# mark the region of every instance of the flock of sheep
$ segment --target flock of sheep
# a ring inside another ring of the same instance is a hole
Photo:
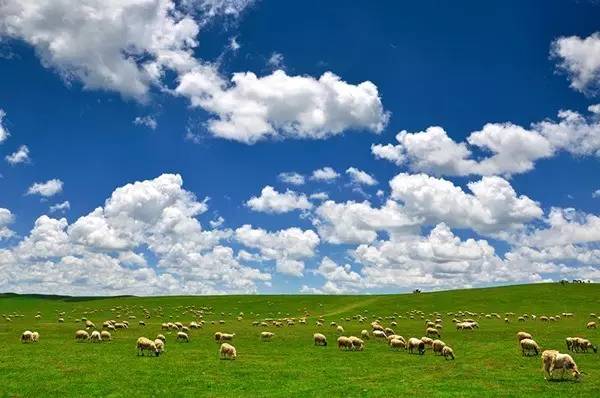
[[[336,341],[338,350],[361,351],[365,349],[365,341],[371,338],[385,342],[391,350],[405,350],[410,354],[423,355],[429,347],[434,355],[439,355],[447,359],[455,360],[454,350],[440,339],[443,328],[443,315],[436,312],[429,315],[435,320],[425,319],[425,336],[405,338],[394,331],[398,320],[404,317],[396,313],[386,318],[389,322],[389,326],[383,327],[384,318],[376,317],[370,324],[372,330],[363,329],[359,336],[345,336],[344,327],[334,322],[329,323],[338,336]],[[541,355],[542,367],[547,379],[551,379],[554,371],[561,370],[563,378],[565,371],[569,371],[575,379],[579,379],[581,373],[571,355],[554,350],[542,350],[530,333],[521,331],[516,334],[523,356]],[[104,342],[112,340],[111,332],[129,328],[129,320],[108,320],[103,322],[101,330],[97,330],[96,325],[85,317],[75,321],[85,323],[85,329],[76,330],[74,337],[76,341]],[[207,322],[203,319],[205,314],[212,314],[212,308],[197,309],[187,306],[184,312],[193,314],[196,320],[185,325],[181,322],[167,322],[161,324],[161,330],[176,332],[175,341],[180,342],[189,342],[191,329],[201,329]],[[479,322],[473,318],[502,318],[498,313],[482,314],[460,311],[456,313],[448,312],[446,316],[453,317],[452,321],[457,330],[473,330],[479,328]],[[154,340],[144,337],[139,337],[136,342],[137,354],[142,356],[146,353],[157,357],[165,351],[166,336],[159,333]],[[214,341],[220,345],[219,352],[220,359],[237,359],[237,349],[231,344],[236,333],[215,332]],[[252,322],[253,327],[274,327],[293,326],[296,322],[307,325],[308,312],[302,318],[292,318],[267,319]],[[590,340],[580,337],[566,337],[566,349],[575,353],[592,351],[596,354],[597,348]],[[21,334],[21,343],[39,343],[40,333],[27,330]],[[553,316],[538,316],[541,322],[555,322],[564,317],[572,317],[571,312]],[[315,346],[327,346],[327,337],[322,333],[313,333],[313,340]],[[425,318],[423,311],[411,310],[405,315],[411,319]],[[260,341],[270,341],[276,333],[263,330],[260,334]],[[528,319],[538,319],[535,315],[524,314],[516,318],[520,323]],[[368,322],[368,317],[358,314],[351,318],[361,323]],[[586,324],[587,329],[597,329],[596,321],[591,321]],[[323,327],[325,320],[319,316],[315,323],[317,327]],[[506,313],[504,319],[508,324],[514,316],[514,313]],[[127,308],[116,307],[110,310],[116,312],[132,310]],[[58,323],[63,323],[65,312],[59,313]],[[147,323],[141,319],[137,324],[143,328]],[[241,312],[236,319],[241,322],[245,316]],[[150,318],[150,311],[143,309],[146,318]],[[219,325],[225,324],[225,320],[219,320]],[[41,319],[39,311],[35,319]],[[591,318],[600,318],[592,313]],[[129,319],[137,318],[130,314]],[[351,321],[350,317],[341,320]],[[217,320],[210,323],[216,324]]]

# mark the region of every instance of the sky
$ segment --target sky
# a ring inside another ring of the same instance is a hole
[[[152,295],[254,293],[388,293],[578,279],[599,281],[600,273],[600,2],[579,0],[484,2],[390,2],[219,0],[3,0],[0,11],[0,292],[84,295]]]

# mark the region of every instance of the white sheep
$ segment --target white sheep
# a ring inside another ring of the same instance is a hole
[[[189,337],[187,333],[183,332],[178,332],[177,334],[176,341],[190,342],[189,341]]]
[[[225,333],[221,333],[220,341],[232,341],[235,336],[235,333],[231,334]]]
[[[450,357],[453,361],[455,358],[454,352],[452,348],[448,346],[444,346],[442,349],[442,354],[445,358],[446,360]]]
[[[517,333],[517,337],[518,341],[520,341],[524,339],[532,339],[532,335],[526,332],[520,331]]]
[[[31,331],[27,330],[28,331],[24,331],[21,336],[21,342],[24,343],[29,342],[33,342],[33,334]]]
[[[423,355],[425,352],[425,345],[423,341],[417,338],[410,338],[407,344],[407,348],[409,353],[414,353],[415,348],[417,350],[418,354]]]
[[[565,370],[570,370],[574,378],[577,379],[582,375],[578,369],[576,364],[571,356],[567,354],[562,354],[555,350],[545,350],[542,354],[542,368],[545,373],[549,376],[545,379],[552,379],[553,376],[552,373],[554,370],[561,369],[562,371],[561,378],[563,378]]]
[[[104,341],[111,341],[112,339],[110,332],[106,331],[102,331],[101,334],[101,339]]]
[[[344,336],[340,336],[337,340],[337,344],[339,349],[352,349],[352,342],[350,338]]]
[[[166,342],[166,337],[162,334],[158,334],[156,338],[157,339],[159,339],[163,341],[164,342]]]
[[[32,342],[39,342],[39,338],[40,336],[38,332],[37,331],[33,331],[35,332],[32,332]]]
[[[264,331],[263,333],[262,331],[260,336],[262,341],[270,341],[275,334],[271,332]]]
[[[139,337],[136,343],[136,346],[138,351],[138,355],[140,355],[144,356],[144,351],[154,352],[155,356],[159,356],[160,352],[153,341],[145,337]]]
[[[520,340],[519,344],[520,344],[522,351],[522,355],[530,355],[533,351],[533,355],[538,355],[540,351],[540,347],[539,346],[534,340],[529,338],[525,338],[525,339]]]
[[[75,340],[82,341],[84,341],[89,340],[90,336],[88,332],[84,330],[77,330],[75,334]]]
[[[405,341],[395,338],[394,338],[389,341],[389,345],[391,349],[405,349],[406,347]]]
[[[369,339],[370,338],[369,333],[368,331],[363,329],[361,332],[361,337],[365,339]]]
[[[344,333],[344,328],[340,325],[338,325],[336,329],[337,333]]]
[[[228,359],[235,360],[237,356],[237,353],[235,347],[227,343],[222,343],[220,347],[220,358],[223,359]]]
[[[438,354],[442,354],[443,349],[446,345],[444,342],[438,339],[437,339],[432,342],[432,348],[433,352]]]
[[[352,349],[356,351],[362,351],[364,348],[364,342],[363,340],[359,338],[354,336],[350,336],[349,338],[351,342],[352,346]]]
[[[433,327],[428,327],[426,330],[426,335],[429,336],[434,336],[438,338],[442,337],[440,335],[440,334],[439,330]]]
[[[165,350],[165,342],[162,340],[157,338],[157,339],[154,340],[154,342],[156,349],[159,353],[163,353]]]
[[[327,346],[327,341],[326,336],[320,333],[315,333],[313,336],[314,341],[314,345],[323,346]]]
[[[100,342],[102,341],[100,332],[99,332],[96,330],[92,332],[90,336],[90,341],[95,342]]]
[[[385,332],[381,330],[373,330],[372,335],[377,338],[387,338],[387,336]]]
[[[597,326],[596,322],[592,321],[591,321],[587,323],[586,326],[587,329],[596,329],[597,327]]]

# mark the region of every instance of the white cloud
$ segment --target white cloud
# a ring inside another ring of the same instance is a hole
[[[232,37],[229,42],[229,48],[230,50],[235,52],[241,48],[241,46],[237,40],[237,37]]]
[[[263,77],[258,77],[252,72],[234,74],[229,85],[222,78],[206,68],[193,70],[180,76],[179,86],[175,89],[177,93],[189,98],[193,106],[199,106],[217,116],[207,122],[207,128],[215,136],[249,144],[253,144],[261,140],[293,138],[302,139],[321,139],[340,134],[348,130],[366,130],[377,133],[382,131],[388,120],[388,115],[383,109],[377,87],[368,81],[355,85],[347,83],[331,72],[326,72],[318,79],[307,76],[288,76],[282,69]]]
[[[557,208],[552,208],[548,217],[545,221],[549,227],[545,229],[536,229],[529,235],[521,239],[525,245],[536,247],[562,246],[573,244],[600,242],[600,217],[592,214],[586,214],[578,212],[574,209],[570,208],[565,209]]]
[[[483,234],[497,234],[522,228],[524,224],[541,217],[543,212],[537,203],[526,196],[518,196],[508,181],[500,177],[484,177],[476,182],[471,182],[467,185],[472,194],[466,193],[459,187],[447,180],[431,177],[425,174],[419,174],[411,175],[402,173],[393,178],[390,182],[392,198],[403,202],[406,212],[416,217],[423,217],[429,225],[444,222],[453,227],[469,228]]]
[[[45,0],[33,1],[7,0],[0,4],[0,33],[24,41],[33,46],[45,66],[55,69],[67,81],[80,80],[85,88],[116,91],[127,97],[145,99],[152,84],[159,84],[165,69],[170,69],[179,72],[190,69],[196,62],[191,51],[197,46],[196,37],[200,28],[193,18],[177,9],[176,2],[171,0],[115,0],[108,3],[102,0],[87,0],[83,3],[78,0]]]
[[[6,156],[5,158],[8,163],[12,165],[14,165],[22,163],[28,163],[30,162],[29,151],[30,153],[29,148],[25,145],[23,145],[18,148],[18,150],[11,154]]]
[[[183,181],[179,175],[165,174],[155,179],[138,182],[117,188],[102,206],[69,225],[66,219],[54,219],[44,215],[39,217],[29,235],[13,247],[0,250],[0,290],[23,292],[88,295],[115,294],[204,294],[224,292],[255,292],[258,283],[269,282],[270,274],[241,264],[232,249],[219,243],[231,235],[231,231],[223,230],[204,231],[196,217],[207,210],[206,201],[198,201],[192,193],[181,188]],[[147,249],[156,260],[155,266],[149,266],[143,254]]]
[[[156,129],[158,125],[156,120],[153,116],[149,115],[145,116],[139,116],[135,118],[133,123],[136,125],[143,126],[147,127],[153,130],[155,130]]]
[[[304,194],[299,194],[288,189],[285,193],[280,193],[270,186],[266,186],[262,189],[260,197],[253,197],[246,202],[246,205],[254,211],[261,212],[278,214],[285,213],[296,210],[308,210],[312,208],[312,205]]]
[[[14,221],[15,218],[11,211],[5,208],[0,208],[0,241],[14,236],[14,233],[9,227]]]
[[[58,179],[51,179],[46,182],[42,183],[35,183],[30,187],[26,193],[27,195],[38,194],[44,197],[49,197],[53,196],[62,192],[63,188],[63,182]]]
[[[354,167],[351,167],[346,170],[346,174],[348,174],[353,184],[361,185],[365,185],[372,186],[378,184],[377,180],[367,173]]]
[[[305,177],[302,175],[296,172],[283,172],[278,175],[278,177],[282,182],[293,185],[303,185],[305,182]]]
[[[339,173],[338,173],[332,168],[327,166],[320,169],[314,170],[311,177],[312,180],[319,181],[331,182],[339,177]]]
[[[315,200],[324,201],[329,199],[329,195],[325,192],[317,192],[310,195],[309,198]]]
[[[598,189],[596,190],[592,193],[592,198],[600,198],[600,189]]]
[[[575,155],[591,155],[600,156],[600,114],[593,105],[588,108],[591,114],[587,117],[578,112],[563,110],[558,113],[558,121],[546,120],[534,124],[528,129],[509,123],[487,123],[481,131],[471,132],[466,141],[458,143],[452,140],[441,127],[430,127],[424,131],[415,133],[401,132],[396,136],[397,145],[372,145],[371,150],[375,157],[388,160],[400,165],[406,164],[412,171],[420,171],[438,175],[466,176],[471,175],[512,175],[526,172],[533,169],[536,161],[553,156],[560,151],[565,151]],[[470,149],[475,149],[489,155],[477,158]]]
[[[222,216],[218,216],[217,218],[210,221],[209,223],[211,227],[211,228],[215,229],[220,227],[224,224],[225,220]]]
[[[255,3],[255,0],[182,0],[181,2],[185,9],[192,11],[200,11],[201,24],[206,24],[216,17],[220,17],[239,18],[244,11]]]
[[[377,239],[379,231],[385,231],[391,234],[399,234],[414,233],[420,225],[422,220],[417,217],[413,217],[405,212],[402,207],[393,201],[388,201],[380,208],[373,208],[367,201],[360,203],[350,201],[343,203],[339,203],[329,200],[320,205],[315,212],[317,218],[313,221],[320,235],[325,241],[336,244],[345,243],[362,243],[371,242]]]
[[[7,129],[4,125],[4,119],[6,115],[6,112],[2,109],[0,107],[0,143],[4,142],[8,137],[9,133]]]
[[[551,55],[559,60],[558,68],[567,74],[571,82],[570,86],[577,91],[585,93],[595,93],[600,86],[600,34],[597,32],[585,38],[581,38],[577,36],[561,37],[557,39],[552,43],[551,50]]]
[[[281,53],[275,52],[273,52],[267,62],[268,65],[272,68],[277,70],[278,69],[285,69],[284,61],[284,57]]]
[[[55,204],[51,206],[50,205],[49,211],[50,213],[61,212],[65,213],[64,212],[70,209],[70,202],[68,201],[63,201],[65,202]]]
[[[315,232],[311,230],[303,230],[294,227],[274,232],[269,232],[260,228],[254,228],[250,225],[245,225],[235,230],[235,239],[249,248],[258,249],[262,258],[276,261],[276,268],[277,272],[294,276],[301,276],[304,269],[304,264],[303,260],[314,256],[316,248],[320,242],[319,238]]]

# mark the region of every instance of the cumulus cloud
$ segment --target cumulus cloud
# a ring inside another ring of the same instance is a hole
[[[350,177],[352,183],[358,185],[363,185],[372,186],[378,183],[376,179],[369,174],[365,172],[354,167],[351,167],[346,170],[346,174]]]
[[[320,242],[318,235],[313,230],[304,230],[294,227],[274,232],[269,232],[260,228],[255,228],[247,224],[235,230],[235,237],[237,241],[249,248],[258,249],[262,257],[266,259],[275,261],[277,272],[293,276],[302,276],[304,268],[304,264],[303,260],[314,256],[316,248]]]
[[[11,237],[15,234],[9,227],[14,221],[14,216],[10,210],[5,208],[0,208],[0,241]]]
[[[246,202],[246,206],[247,206],[254,211],[261,212],[278,214],[285,213],[296,210],[308,210],[312,208],[312,205],[304,194],[299,194],[293,191],[289,190],[283,193],[278,192],[272,186],[266,186],[261,190],[261,195],[257,197],[253,197]]]
[[[133,123],[136,125],[140,126],[144,126],[150,128],[151,130],[155,130],[157,128],[158,124],[156,120],[153,116],[149,115],[145,116],[139,116],[135,118]]]
[[[579,212],[571,208],[564,209],[560,208],[552,208],[546,220],[548,228],[536,229],[522,240],[527,245],[535,247],[563,246],[573,244],[600,242],[600,217],[592,214],[587,214]]]
[[[314,170],[311,176],[311,180],[320,181],[330,182],[338,178],[340,174],[336,172],[333,168],[327,166],[322,168]]]
[[[453,227],[469,228],[483,234],[497,234],[512,230],[523,228],[524,224],[541,217],[544,213],[537,203],[524,195],[518,196],[508,181],[500,177],[484,177],[479,181],[467,183],[467,186],[472,193],[467,193],[450,181],[429,176],[425,174],[416,174],[412,175],[403,173],[393,178],[390,182],[392,198],[403,202],[406,212],[416,217],[422,217],[427,223],[434,224],[440,222],[444,222]]]
[[[278,177],[282,182],[293,185],[303,185],[305,182],[305,178],[303,175],[296,172],[283,172],[278,175]]]
[[[63,213],[68,210],[70,209],[70,202],[68,201],[63,201],[65,202],[55,204],[51,206],[50,205],[49,211],[50,213],[63,212]]]
[[[152,180],[136,182],[116,189],[103,205],[69,225],[66,219],[54,219],[45,215],[38,218],[29,235],[13,247],[0,250],[0,290],[87,295],[94,294],[164,294],[238,292],[255,292],[257,283],[270,281],[270,274],[241,264],[233,250],[221,243],[231,235],[231,230],[203,230],[196,217],[207,210],[206,201],[198,201],[192,193],[182,188],[183,181],[179,175],[165,174]],[[149,266],[143,252],[149,251],[156,260],[155,266]]]
[[[600,111],[594,106],[589,106],[590,116],[568,110],[561,110],[558,114],[558,120],[545,120],[534,124],[528,129],[509,123],[487,123],[482,130],[473,132],[467,137],[466,142],[456,142],[440,127],[429,127],[425,131],[413,133],[402,131],[395,137],[399,144],[373,144],[371,150],[375,157],[391,161],[398,165],[406,165],[413,171],[421,171],[436,175],[466,176],[471,175],[503,175],[507,176],[526,172],[533,169],[536,161],[553,156],[561,150],[576,155],[600,156]],[[476,156],[472,150],[478,151],[487,156]]]
[[[18,150],[11,154],[6,156],[5,158],[8,163],[12,165],[16,165],[22,163],[28,163],[30,162],[29,151],[30,153],[29,148],[25,145],[23,145],[18,148]]]
[[[62,192],[63,188],[63,182],[58,179],[52,179],[42,183],[35,183],[27,190],[26,194],[29,195],[37,194],[45,197],[49,197],[53,196]]]
[[[590,94],[596,93],[600,85],[600,34],[597,32],[585,38],[582,38],[577,36],[561,37],[557,39],[552,43],[551,50],[551,56],[558,60],[558,69],[566,73],[570,80],[570,86],[577,91]]]
[[[347,83],[331,72],[326,72],[318,79],[307,76],[289,76],[283,70],[278,70],[267,76],[259,77],[252,72],[235,73],[229,84],[205,68],[193,70],[180,76],[180,82],[175,92],[190,99],[193,106],[198,106],[216,115],[206,123],[209,131],[216,136],[249,144],[253,144],[261,140],[290,138],[305,139],[321,139],[340,134],[348,130],[363,130],[379,133],[387,123],[388,115],[383,109],[377,87],[368,81],[355,85]]]
[[[4,142],[8,137],[9,133],[7,129],[4,125],[4,119],[6,115],[6,112],[2,109],[0,107],[0,143]]]

